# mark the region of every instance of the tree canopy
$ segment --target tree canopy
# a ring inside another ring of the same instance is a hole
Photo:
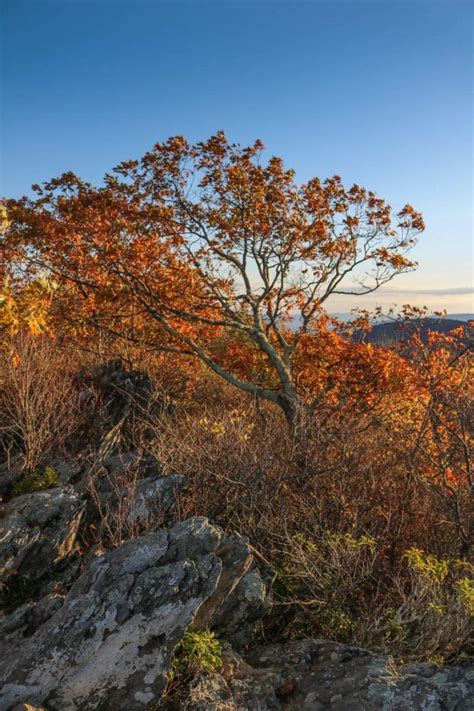
[[[61,280],[67,310],[88,318],[120,335],[134,338],[139,330],[153,347],[194,354],[212,370],[237,388],[280,404],[289,422],[293,424],[302,401],[293,371],[303,337],[312,331],[329,297],[338,294],[359,296],[370,293],[417,265],[407,256],[424,226],[421,214],[408,204],[395,214],[388,203],[371,191],[357,185],[346,188],[338,175],[322,181],[316,177],[300,185],[278,156],[265,161],[261,140],[246,148],[229,142],[221,131],[207,141],[191,145],[181,136],[157,144],[139,160],[120,163],[98,188],[70,173],[35,187],[37,198],[5,201],[9,220],[4,239],[11,279],[30,281],[40,276]],[[263,378],[243,378],[234,370],[232,358],[219,347],[223,333],[236,344],[245,341],[266,364]]]

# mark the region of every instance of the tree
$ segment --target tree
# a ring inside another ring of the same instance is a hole
[[[14,334],[24,327],[32,333],[37,335],[45,331],[47,322],[47,314],[55,288],[55,282],[44,278],[24,284],[23,288],[17,289],[10,282],[7,266],[8,261],[5,250],[5,258],[0,263],[0,335],[4,333]],[[0,204],[0,240],[12,223],[4,206]]]
[[[279,405],[292,429],[296,432],[302,411],[313,411],[319,398],[305,399],[299,391],[293,367],[304,335],[310,333],[327,300],[334,294],[364,295],[374,291],[396,276],[417,266],[406,255],[424,226],[422,216],[408,204],[394,216],[391,207],[376,194],[356,185],[346,189],[337,175],[322,182],[316,178],[298,186],[293,170],[287,170],[280,158],[273,157],[263,164],[263,144],[259,141],[249,147],[231,144],[221,131],[206,142],[191,145],[182,137],[172,138],[145,154],[141,160],[124,162],[105,178],[104,186],[96,188],[69,173],[38,188],[37,200],[8,201],[7,206],[13,222],[6,234],[30,269],[41,269],[74,285],[95,320],[111,318],[110,305],[115,304],[115,332],[131,313],[159,327],[160,337],[154,331],[150,341],[156,346],[195,355],[215,373],[239,389]],[[222,357],[216,345],[222,335],[253,348],[266,364],[262,378],[244,378],[233,372],[232,359]]]

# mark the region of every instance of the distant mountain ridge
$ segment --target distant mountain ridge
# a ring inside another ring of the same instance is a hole
[[[474,313],[454,313],[452,314],[448,314],[444,317],[442,317],[442,320],[454,320],[464,322],[474,320]],[[346,322],[350,322],[356,319],[357,315],[351,312],[333,312],[329,314],[341,321]],[[440,317],[425,317],[428,318],[432,318],[437,321]],[[383,322],[391,322],[388,318]],[[381,321],[378,323],[383,323]]]
[[[422,341],[427,341],[429,332],[448,333],[460,327],[466,328],[469,318],[463,320],[450,317],[425,317],[425,318],[409,321],[387,321],[373,325],[371,331],[367,332],[359,330],[354,333],[354,339],[363,342],[383,346],[393,346],[400,340],[408,338],[415,329],[419,330]]]
[[[448,318],[457,320],[465,322],[469,321],[474,320],[474,314],[472,313],[461,313],[459,314],[448,314]]]

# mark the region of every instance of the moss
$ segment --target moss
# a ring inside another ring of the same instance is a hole
[[[14,485],[13,490],[14,495],[20,495],[42,490],[53,488],[60,485],[60,480],[56,472],[50,467],[46,467],[42,473],[34,471],[25,473],[19,481]]]
[[[214,633],[207,630],[186,632],[183,638],[176,648],[174,654],[172,666],[171,676],[202,671],[210,672],[218,670],[222,665],[222,653],[221,646]]]

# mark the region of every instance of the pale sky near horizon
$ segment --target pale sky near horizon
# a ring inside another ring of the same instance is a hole
[[[385,290],[361,301],[338,296],[327,306],[338,313],[354,307],[410,303],[455,312],[473,312],[472,155],[473,4],[465,0],[67,0],[1,0],[1,197],[28,194],[31,185],[70,170],[95,183],[120,160],[139,157],[156,142],[181,133],[191,141],[205,139],[222,127],[233,141],[247,143],[261,137],[270,154],[281,155],[300,181],[339,173],[347,184],[354,182],[374,190],[398,209],[407,201],[424,212],[427,228],[413,254],[420,264],[418,272],[395,279]]]

